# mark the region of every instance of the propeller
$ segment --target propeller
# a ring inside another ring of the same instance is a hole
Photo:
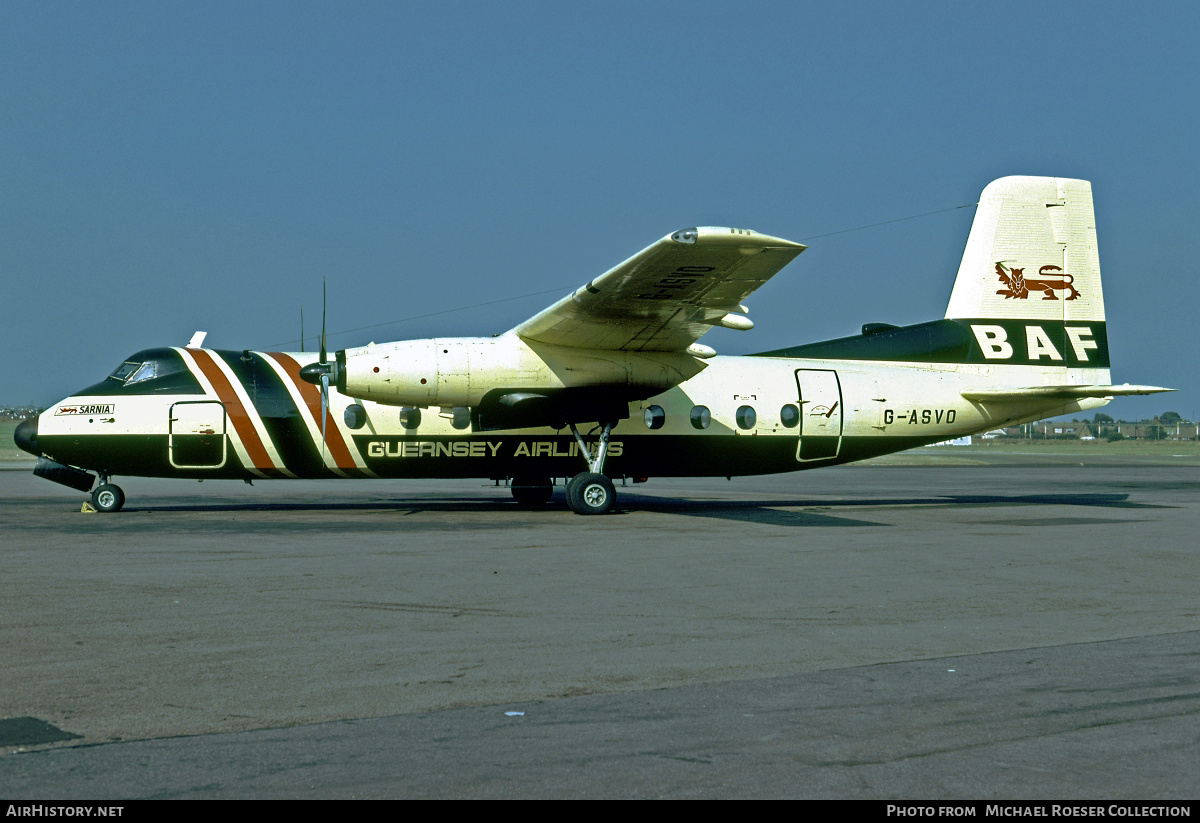
[[[319,358],[317,362],[304,366],[300,371],[301,378],[310,383],[321,387],[321,422],[322,460],[324,460],[326,437],[327,410],[329,405],[329,389],[331,377],[336,376],[337,364],[328,362],[326,343],[326,285],[323,278],[322,324],[320,337]]]

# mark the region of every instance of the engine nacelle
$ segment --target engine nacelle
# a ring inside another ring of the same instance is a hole
[[[491,390],[551,390],[580,387],[612,387],[627,398],[647,397],[670,388],[702,371],[704,364],[684,352],[630,352],[585,350],[535,344],[535,348],[511,333],[494,338],[454,338],[401,341],[338,351],[337,386],[344,395],[390,405],[428,407],[476,406]]]

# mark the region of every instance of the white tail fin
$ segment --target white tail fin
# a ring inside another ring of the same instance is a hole
[[[862,335],[762,353],[767,356],[819,358],[961,365],[963,374],[972,375],[961,394],[972,402],[1003,405],[987,413],[991,425],[1099,407],[1112,397],[1170,390],[1152,386],[1110,385],[1110,361],[1090,182],[1075,179],[1013,176],[994,181],[983,190],[944,319],[905,327],[865,324]]]
[[[1003,319],[1072,322],[1105,321],[1091,188],[1088,181],[1060,178],[1014,176],[998,179],[984,188],[945,316],[949,319]]]
[[[1044,401],[1064,403],[1056,414],[1100,406],[1113,396],[1155,393],[1169,390],[1151,386],[1109,385],[1109,356],[1091,188],[1090,182],[1075,179],[1013,176],[997,180],[984,188],[947,309],[946,318],[970,329],[972,341],[968,361],[1018,367],[1008,372],[1017,387],[989,386],[963,391],[963,396],[978,402],[1027,403]],[[1052,413],[1043,407],[1036,414]]]

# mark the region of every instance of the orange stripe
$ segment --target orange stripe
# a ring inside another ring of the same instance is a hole
[[[300,376],[300,366],[294,359],[285,354],[277,352],[266,352],[265,354],[279,363],[297,388],[318,430],[320,430],[321,400],[320,391],[318,387],[303,380]],[[328,407],[326,413],[326,445],[338,468],[343,470],[360,471]],[[321,444],[318,442],[314,444],[319,448]]]
[[[198,349],[188,349],[195,359],[205,376],[209,380],[221,401],[225,405],[227,413],[254,467],[260,470],[276,470],[276,466],[269,456],[243,404],[237,395],[225,374],[213,360],[215,356],[204,350]]]

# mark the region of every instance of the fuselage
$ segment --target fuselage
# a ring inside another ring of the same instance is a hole
[[[322,433],[320,389],[299,378],[300,368],[316,360],[315,354],[163,348],[138,353],[109,378],[61,401],[39,417],[29,450],[66,465],[116,476],[265,479],[272,478],[572,477],[586,464],[573,435],[561,428],[546,427],[473,431],[471,418],[450,407],[400,407],[331,391]],[[785,472],[849,462],[987,430],[1002,425],[1103,405],[1104,400],[1009,402],[989,405],[965,400],[961,391],[979,385],[1029,385],[1030,367],[987,363],[896,362],[767,356],[717,357],[705,360],[699,373],[663,392],[625,404],[626,415],[612,431],[605,473],[612,477],[729,476]],[[1046,368],[1048,383],[1056,379],[1055,369]]]

